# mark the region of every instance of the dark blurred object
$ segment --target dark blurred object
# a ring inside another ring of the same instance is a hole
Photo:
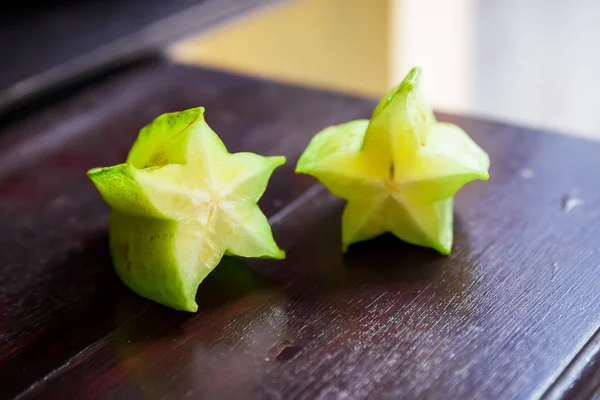
[[[0,114],[15,108],[26,100],[93,74],[109,67],[128,62],[144,54],[155,52],[173,40],[188,34],[205,30],[233,17],[277,0],[128,0],[80,1],[68,0],[48,1],[31,0],[5,3],[0,7],[0,48],[3,54],[0,70]]]

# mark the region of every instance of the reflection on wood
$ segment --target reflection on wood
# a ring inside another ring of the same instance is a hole
[[[490,181],[470,183],[456,198],[455,249],[448,258],[401,242],[388,235],[355,245],[343,256],[340,251],[340,215],[344,204],[306,176],[293,174],[293,164],[314,133],[327,125],[370,115],[374,102],[331,93],[293,87],[198,69],[155,64],[113,78],[3,133],[0,145],[0,304],[0,374],[3,378],[1,398],[56,398],[137,397],[150,398],[476,398],[536,398],[550,388],[552,395],[592,393],[598,383],[598,340],[593,338],[600,326],[600,246],[598,240],[600,233],[600,145],[475,119],[439,116],[463,127],[491,155]],[[273,223],[274,236],[288,254],[286,261],[226,259],[200,287],[198,314],[177,312],[136,296],[115,277],[108,253],[106,223],[108,209],[84,173],[88,168],[122,161],[139,128],[161,113],[199,105],[206,106],[208,121],[230,149],[289,156],[289,166],[277,170],[260,205]],[[584,203],[567,213],[562,211],[563,196],[575,190]],[[9,158],[26,141],[37,151]],[[526,180],[520,172],[527,167],[534,175]],[[84,97],[97,100],[83,105]],[[57,141],[61,146],[40,146]]]

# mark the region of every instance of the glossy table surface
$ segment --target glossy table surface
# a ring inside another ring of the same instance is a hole
[[[154,62],[110,78],[3,130],[0,140],[0,398],[218,398],[318,399],[345,398],[585,398],[597,395],[600,378],[600,144],[495,122],[444,115],[438,118],[459,124],[491,155],[490,181],[470,183],[457,195],[455,209],[455,244],[448,258],[386,236],[353,246],[345,256],[340,253],[340,219],[343,202],[330,195],[313,178],[293,174],[294,162],[313,135],[325,126],[371,115],[375,101],[211,71]],[[107,246],[107,207],[85,174],[87,168],[121,163],[140,128],[159,114],[200,105],[206,106],[207,120],[231,150],[288,155],[288,165],[277,170],[260,204],[270,219],[278,243],[289,253],[286,261],[225,259],[199,288],[197,314],[174,311],[136,296],[121,283],[113,272]]]

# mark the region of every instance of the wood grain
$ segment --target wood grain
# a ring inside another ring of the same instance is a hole
[[[461,124],[492,157],[491,181],[471,183],[457,196],[454,252],[447,258],[386,236],[353,246],[345,256],[340,253],[340,213],[344,205],[309,177],[292,174],[294,161],[315,132],[328,125],[370,115],[374,101],[215,72],[156,63],[116,77],[5,130],[0,139],[0,373],[1,398],[323,398],[550,398],[591,396],[599,385],[597,335],[600,321],[600,144],[487,121],[442,115],[441,119]],[[125,288],[113,273],[107,248],[106,219],[108,209],[84,174],[86,168],[122,162],[138,129],[158,114],[204,104],[209,122],[232,151],[249,150],[268,155],[283,154],[290,158],[288,166],[277,172],[261,203],[288,258],[284,261],[226,259],[199,288],[197,314],[176,312],[140,298]]]

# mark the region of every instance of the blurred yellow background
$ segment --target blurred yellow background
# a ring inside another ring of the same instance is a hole
[[[181,43],[173,48],[172,53],[177,60],[192,63],[200,63],[265,76],[271,78],[316,85],[346,91],[377,96],[384,92],[390,82],[389,47],[389,20],[390,2],[386,0],[367,1],[363,0],[303,0],[283,3],[206,36]]]
[[[378,98],[400,81],[412,66],[419,65],[424,71],[423,85],[428,99],[437,110],[488,117],[600,139],[600,116],[596,106],[600,83],[596,76],[600,66],[600,52],[592,51],[600,41],[600,30],[596,22],[600,17],[600,2],[593,0],[548,2],[544,0],[506,0],[495,2],[480,0],[288,0],[233,21],[212,32],[182,41],[170,49],[171,56],[179,62],[204,65],[306,85],[311,85]]]

